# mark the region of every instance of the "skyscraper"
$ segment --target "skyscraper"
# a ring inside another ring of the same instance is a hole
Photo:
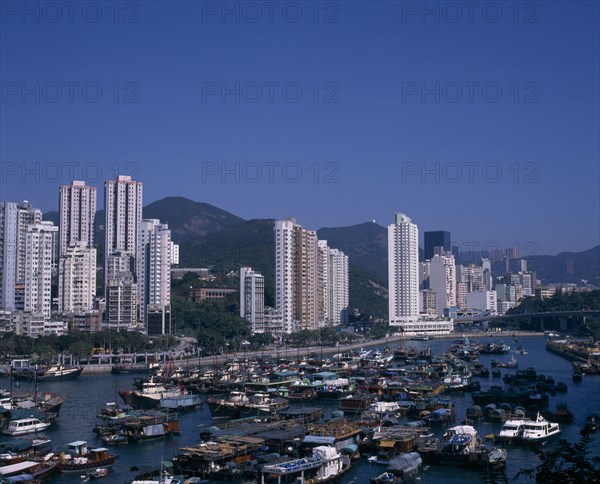
[[[319,299],[320,315],[319,317],[321,326],[343,324],[347,322],[348,316],[348,256],[343,252],[337,249],[329,247],[326,240],[318,240],[319,252]]]
[[[66,253],[60,257],[58,276],[58,292],[59,296],[58,307],[59,312],[67,312],[72,313],[90,311],[93,307],[93,300],[96,293],[96,249],[88,246],[86,241],[79,241],[67,248]]]
[[[138,291],[140,306],[140,320],[145,323],[148,335],[166,334],[170,332],[170,304],[171,258],[172,252],[171,233],[167,224],[162,224],[156,219],[144,219],[141,223],[139,233],[140,244],[137,251],[138,266],[137,270],[138,278]]]
[[[348,256],[343,252],[337,249],[331,248],[330,252],[329,277],[330,278],[329,291],[330,308],[329,320],[333,325],[344,324],[348,322],[349,299],[349,273]]]
[[[452,307],[457,305],[456,288],[455,259],[453,255],[441,255],[435,254],[430,262],[429,286],[431,290],[435,291],[437,296],[436,302],[437,316],[444,316],[444,309]]]
[[[26,248],[26,243],[28,228],[31,225],[42,223],[42,214],[41,210],[33,207],[27,200],[19,203],[17,207],[17,236],[16,259],[16,284],[24,284],[25,280]],[[50,260],[50,266],[52,263],[52,257]],[[17,307],[17,309],[23,309],[21,306],[21,308]]]
[[[441,255],[452,251],[450,231],[428,231],[424,233],[424,260],[431,260],[435,254],[437,247],[442,248],[438,253]]]
[[[142,217],[142,183],[132,180],[130,176],[119,175],[115,180],[105,181],[105,281],[109,280],[106,269],[109,257],[116,253],[127,254],[132,258],[131,267],[134,268],[138,267],[135,260],[139,244],[139,233]]]
[[[96,209],[96,187],[86,186],[84,181],[73,181],[71,185],[64,185],[60,187],[59,202],[60,226],[60,256],[66,254],[68,247],[73,246],[79,242],[84,242],[87,247],[93,247],[94,243],[94,221]]]
[[[289,333],[301,329],[315,329],[330,324],[337,324],[344,321],[347,316],[348,270],[347,256],[343,252],[329,248],[326,241],[319,241],[315,231],[306,229],[297,224],[294,218],[276,221],[274,229],[275,233],[275,271],[276,291],[275,298],[276,308],[282,315],[284,332]]]
[[[294,264],[295,245],[294,228],[297,224],[294,218],[283,220],[279,220],[275,222],[274,230],[275,234],[275,309],[280,312],[283,322],[283,332],[290,334],[295,330],[296,322],[295,318],[294,297],[294,278],[295,262]]]
[[[252,334],[261,333],[265,333],[264,322],[264,278],[260,273],[256,272],[249,267],[240,267],[240,316],[250,322]]]
[[[15,310],[15,291],[17,260],[18,209],[16,203],[10,202],[2,202],[0,205],[0,309],[9,310]]]
[[[320,279],[318,253],[318,242],[316,231],[304,229],[300,226],[296,225],[294,229],[294,306],[295,316],[299,325],[299,329],[317,329],[322,323],[321,315],[319,309],[319,283]]]
[[[388,268],[389,290],[389,324],[400,326],[404,323],[416,322],[419,314],[419,262],[418,229],[416,225],[412,223],[410,218],[399,212],[395,216],[395,223],[388,226]]]
[[[49,319],[51,311],[51,284],[52,268],[53,232],[58,231],[58,227],[42,223],[28,225],[25,240],[24,288],[24,311],[43,314],[45,319]]]

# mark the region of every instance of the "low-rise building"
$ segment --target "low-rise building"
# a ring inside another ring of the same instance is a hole
[[[231,288],[216,288],[205,287],[199,288],[191,289],[188,294],[188,299],[193,302],[198,303],[208,299],[224,299],[228,295],[236,292],[238,290]]]

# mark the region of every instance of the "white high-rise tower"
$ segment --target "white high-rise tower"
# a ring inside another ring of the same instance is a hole
[[[122,258],[126,253],[132,260],[130,266],[135,269],[136,265],[135,259],[140,241],[139,234],[142,217],[142,182],[132,180],[130,176],[119,175],[115,180],[105,181],[105,282],[110,276],[107,270],[110,257],[118,253]]]
[[[295,219],[291,218],[289,219],[276,221],[274,226],[275,236],[275,283],[276,287],[275,300],[275,308],[281,313],[283,322],[283,331],[286,333],[291,333],[295,330],[294,291],[294,249],[295,245],[294,228],[296,224]]]
[[[0,205],[0,309],[9,310],[15,310],[15,290],[17,263],[18,218],[18,208],[16,203],[12,202],[2,202]]]
[[[405,323],[417,322],[419,312],[419,262],[418,229],[416,225],[412,223],[410,218],[398,212],[395,216],[395,223],[388,226],[388,257],[389,301],[389,325],[401,326]]]
[[[260,333],[264,333],[264,278],[260,273],[256,272],[249,267],[240,267],[240,316],[250,322],[252,334]]]
[[[144,322],[149,336],[170,333],[170,304],[171,260],[172,252],[171,233],[167,224],[161,224],[158,219],[144,219],[141,224],[140,231],[140,245],[138,249],[138,265],[137,269],[140,306],[140,319]]]
[[[25,240],[24,290],[24,311],[43,314],[46,319],[50,319],[51,307],[51,286],[53,247],[53,234],[58,228],[48,224],[39,224],[28,225]]]
[[[94,221],[96,209],[96,187],[86,186],[84,181],[73,181],[71,185],[64,185],[60,187],[59,203],[60,225],[60,256],[66,255],[68,248],[75,245],[79,242],[84,242],[86,247],[93,247],[94,243]]]

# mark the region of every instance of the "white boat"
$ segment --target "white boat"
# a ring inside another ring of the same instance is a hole
[[[32,433],[40,432],[50,427],[51,423],[47,422],[43,422],[36,418],[27,418],[23,419],[19,419],[10,421],[6,429],[2,430],[2,433],[6,435],[16,436],[21,435]]]
[[[524,425],[526,421],[523,419],[514,419],[510,420],[506,420],[503,426],[498,435],[499,440],[508,442],[517,440],[521,438],[523,433]]]
[[[282,477],[297,474],[301,474],[303,479],[311,475],[310,482],[319,483],[323,483],[333,481],[338,479],[350,468],[350,461],[349,456],[342,455],[335,447],[327,446],[318,446],[313,449],[311,457],[293,460],[276,464],[266,465],[261,469],[263,482],[265,475],[275,475],[280,483]]]
[[[553,423],[548,421],[538,413],[536,420],[528,420],[524,421],[524,426],[522,436],[522,441],[531,443],[543,441],[561,432],[560,427],[558,423]]]

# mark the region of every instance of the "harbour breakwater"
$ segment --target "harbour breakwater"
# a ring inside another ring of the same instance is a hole
[[[585,362],[596,366],[600,366],[600,343],[592,341],[555,340],[549,340],[546,345],[546,349],[550,352],[572,361]]]

